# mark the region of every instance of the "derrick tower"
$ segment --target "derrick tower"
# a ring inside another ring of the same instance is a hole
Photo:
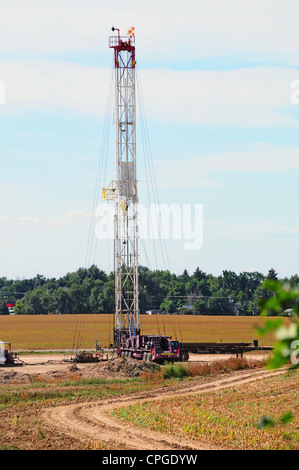
[[[112,199],[115,203],[114,230],[114,261],[115,283],[115,309],[114,346],[118,347],[121,340],[129,336],[140,334],[138,274],[138,239],[137,206],[138,201],[136,171],[136,120],[135,97],[135,37],[134,28],[130,29],[126,36],[121,36],[119,29],[113,27],[112,31],[117,34],[109,37],[109,47],[114,49],[115,112],[116,144],[116,179],[110,183],[108,187],[102,190],[102,199]]]

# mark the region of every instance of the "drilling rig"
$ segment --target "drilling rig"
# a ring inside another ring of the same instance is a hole
[[[120,29],[112,27],[112,31],[117,34],[109,37],[109,47],[114,49],[115,105],[116,149],[116,178],[107,187],[102,189],[102,199],[115,201],[114,232],[114,261],[115,283],[115,324],[113,333],[114,347],[119,355],[149,361],[179,360],[180,356],[179,341],[173,341],[171,337],[156,335],[140,335],[140,323],[138,273],[138,228],[137,211],[138,197],[136,171],[136,110],[135,87],[135,33],[134,28],[130,28],[126,36],[120,36]]]
[[[126,36],[121,36],[119,29],[113,27],[112,31],[117,34],[109,37],[109,47],[114,49],[115,89],[115,115],[116,137],[116,180],[112,181],[107,188],[103,188],[101,197],[105,200],[114,200],[115,204],[114,229],[114,260],[115,282],[115,312],[114,345],[117,349],[126,338],[140,334],[140,323],[138,277],[138,240],[137,207],[138,200],[136,170],[136,115],[135,92],[135,35],[134,28],[130,29]]]

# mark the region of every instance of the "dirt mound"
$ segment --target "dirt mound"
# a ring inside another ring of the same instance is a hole
[[[0,369],[0,384],[9,383],[29,383],[30,381],[28,374],[21,373],[14,370],[10,370]]]
[[[143,372],[156,370],[159,366],[153,363],[145,363],[145,362],[127,358],[117,358],[89,365],[85,364],[83,367],[74,363],[64,369],[58,370],[55,367],[48,370],[39,371],[38,366],[32,365],[29,373],[24,373],[14,370],[0,370],[0,384],[17,383],[28,383],[36,381],[55,382],[59,382],[64,380],[80,378],[117,378],[121,379],[139,377]]]
[[[153,371],[160,367],[154,363],[146,363],[146,362],[128,358],[117,358],[95,364],[81,371],[81,376],[87,378],[95,377],[112,378],[131,378],[138,377],[147,371]]]
[[[132,359],[122,358],[116,358],[90,365],[86,365],[83,367],[77,366],[77,364],[73,364],[65,370],[52,370],[42,374],[43,380],[50,382],[79,378],[103,378],[110,379],[119,378],[121,379],[139,377],[144,371],[153,371],[158,367],[160,367],[153,363],[145,363],[145,362]],[[38,376],[36,376],[37,380]]]

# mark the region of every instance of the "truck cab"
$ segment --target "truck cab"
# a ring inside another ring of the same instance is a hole
[[[2,364],[2,366],[7,364],[11,362],[11,343],[0,341],[0,367]]]
[[[154,344],[151,353],[151,360],[158,362],[162,362],[166,361],[175,362],[180,360],[180,344],[178,340],[174,340],[170,337],[160,336]]]

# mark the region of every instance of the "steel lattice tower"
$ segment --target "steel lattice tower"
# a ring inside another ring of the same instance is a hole
[[[136,167],[136,120],[135,97],[135,41],[134,28],[128,31],[127,36],[121,37],[119,29],[113,27],[111,31],[116,31],[118,35],[109,37],[109,47],[114,49],[115,87],[115,114],[116,136],[116,180],[111,182],[108,188],[104,188],[102,193],[103,199],[113,199],[115,203],[114,263],[115,279],[115,311],[114,344],[117,348],[120,341],[126,337],[136,335],[140,332],[138,273],[138,239],[137,206],[138,199],[137,192]]]

